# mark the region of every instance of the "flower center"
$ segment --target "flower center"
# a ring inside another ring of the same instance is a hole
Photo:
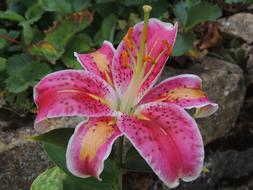
[[[144,17],[143,28],[140,41],[140,47],[138,48],[134,40],[132,40],[133,28],[130,28],[127,34],[123,40],[127,49],[122,51],[121,56],[123,67],[128,67],[132,69],[133,75],[128,87],[126,91],[121,100],[120,111],[129,114],[133,113],[138,100],[137,98],[139,95],[139,91],[143,84],[150,75],[154,69],[157,62],[158,62],[162,55],[171,51],[171,47],[167,40],[163,40],[162,43],[168,48],[164,48],[156,58],[152,57],[151,54],[156,47],[158,40],[154,43],[152,48],[148,52],[146,44],[147,40],[148,26],[149,18],[152,7],[148,5],[143,6],[144,13]],[[128,61],[130,57],[132,64]],[[147,69],[148,64],[149,65],[148,72]],[[137,56],[135,57],[133,53]]]

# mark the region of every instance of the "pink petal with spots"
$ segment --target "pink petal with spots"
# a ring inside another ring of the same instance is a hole
[[[153,19],[149,19],[149,23],[148,27],[146,44],[145,57],[151,56],[153,60],[157,59],[152,72],[148,76],[141,88],[139,92],[139,96],[143,96],[146,91],[153,86],[161,72],[165,63],[168,58],[175,41],[176,37],[177,29],[177,25],[173,26],[172,24],[168,23],[161,22],[160,20],[152,18]],[[136,44],[136,46],[139,50],[143,26],[143,22],[136,24],[133,28],[133,30],[126,35],[125,39],[127,38],[128,40],[123,40],[119,45],[117,49],[113,58],[112,68],[113,70],[113,78],[116,89],[121,98],[127,89],[131,80],[133,75],[133,71],[130,66],[128,66],[124,63],[124,53],[128,54],[127,55],[128,65],[134,65],[129,53],[127,53],[127,48],[129,43]],[[137,55],[135,50],[132,44],[131,47],[131,51],[134,59],[137,59]],[[151,68],[152,63],[147,63],[145,74],[147,74]],[[161,56],[158,55],[163,52]]]
[[[35,122],[35,127],[38,131],[42,131],[49,130],[47,120],[45,119],[50,118],[66,116],[83,116],[94,117],[113,115],[114,113],[112,110],[117,106],[115,100],[117,97],[112,87],[99,77],[91,73],[86,71],[70,70],[65,70],[53,73],[46,76],[34,87],[34,100],[38,108],[38,111]]]
[[[189,114],[180,107],[174,104],[158,103],[149,103],[139,107],[136,112],[136,116],[121,115],[118,122],[118,126],[121,131],[131,142],[137,150],[163,182],[169,187],[176,187],[179,183],[180,178],[185,181],[192,181],[198,177],[202,169],[204,157],[204,152],[202,138],[196,123],[189,115]]]
[[[111,43],[105,40],[101,48],[96,51],[91,53],[85,54],[74,53],[77,59],[84,68],[85,69],[101,77],[105,80],[110,84],[113,85],[111,66],[112,64],[112,59],[114,55],[115,49]]]
[[[112,146],[114,142],[121,134],[121,133],[117,127],[115,118],[105,117],[98,118],[90,118],[88,122],[83,122],[78,125],[74,133],[70,139],[67,149],[66,155],[67,165],[70,172],[76,176],[84,178],[92,176],[97,178],[97,179],[101,180],[99,176],[104,168],[104,162],[111,152]]]
[[[173,103],[178,105],[186,109],[197,108],[196,112],[195,117],[206,117],[211,115],[218,110],[218,105],[210,101],[202,90],[201,85],[202,87],[202,80],[198,76],[189,74],[180,75],[166,79],[148,92],[143,98],[140,102],[140,104],[143,104],[151,102],[160,102]]]

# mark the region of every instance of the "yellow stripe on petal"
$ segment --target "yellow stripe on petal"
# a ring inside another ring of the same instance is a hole
[[[151,121],[151,119],[146,116],[142,114],[138,114],[136,117],[141,120]]]
[[[110,105],[108,101],[100,97],[93,94],[87,93],[86,92],[87,95],[98,101],[99,101],[104,104],[109,105]]]
[[[203,91],[198,89],[182,88],[177,88],[179,89],[175,89],[163,94],[161,99],[158,100],[161,101],[172,101],[182,99],[190,99],[201,98],[206,97]]]
[[[109,126],[109,123],[107,122],[98,122],[98,123],[90,128],[86,134],[82,143],[82,146],[80,154],[80,159],[83,160],[87,159],[88,158],[90,160],[94,159],[95,156],[100,147],[106,142],[113,132],[113,127],[111,122]],[[116,122],[112,123],[115,124],[115,123]]]
[[[98,52],[95,52],[91,54],[93,58],[93,59],[96,64],[98,68],[101,72],[108,72],[110,71],[108,66],[109,64],[107,57],[103,54]]]

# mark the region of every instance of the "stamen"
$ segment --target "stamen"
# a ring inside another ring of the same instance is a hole
[[[155,61],[152,56],[148,55],[147,55],[145,56],[144,56],[143,60],[143,64],[144,62],[148,62],[154,64],[155,64]]]
[[[125,44],[129,50],[132,50],[132,44],[130,39],[129,39],[127,36],[123,38],[123,40],[125,43]]]
[[[130,27],[128,31],[127,36],[129,39],[132,39],[133,29],[133,27]]]
[[[132,27],[130,28],[129,29],[126,36],[124,37],[123,41],[124,41],[126,45],[129,50],[132,50],[132,38],[133,28]]]
[[[161,41],[164,43],[164,46],[165,44],[167,49],[168,55],[170,55],[172,51],[172,47],[168,41],[166,40]]]
[[[123,62],[123,67],[127,68],[129,65],[128,59],[128,55],[126,50],[123,50],[121,54],[122,64]]]

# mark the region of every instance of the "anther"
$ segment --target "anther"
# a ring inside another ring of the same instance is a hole
[[[166,45],[168,54],[170,55],[172,51],[172,47],[168,41],[166,40],[161,41]]]
[[[146,55],[145,57],[144,55],[143,62],[148,62],[154,64],[155,64],[155,60],[153,59],[154,58],[149,55]]]
[[[123,40],[125,44],[129,50],[132,50],[132,44],[130,39],[126,36],[126,37],[123,38]]]
[[[123,62],[123,67],[125,67],[125,68],[129,66],[128,57],[127,51],[125,50],[123,50],[121,54],[122,64]]]

